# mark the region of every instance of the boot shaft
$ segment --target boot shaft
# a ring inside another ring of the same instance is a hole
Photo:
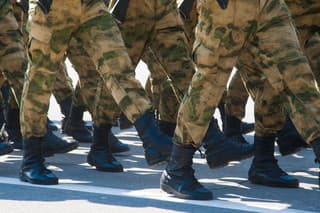
[[[174,144],[173,145],[172,150],[169,162],[166,169],[169,174],[173,174],[177,176],[181,176],[180,175],[185,173],[185,171],[189,170],[193,171],[192,167],[193,161],[194,152],[195,154],[196,150],[197,149],[191,146],[181,146]]]
[[[253,162],[256,163],[267,161],[273,161],[275,160],[274,155],[275,138],[277,138],[273,135],[269,136],[259,136],[255,135],[254,138],[254,157]]]
[[[105,125],[95,126],[94,124],[93,129],[93,143],[91,146],[92,149],[97,150],[105,150],[109,148],[108,137],[109,134],[111,130],[111,125]]]

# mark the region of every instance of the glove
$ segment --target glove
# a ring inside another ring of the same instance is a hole
[[[217,0],[218,3],[221,9],[226,9],[228,5],[228,0]]]
[[[37,0],[37,3],[39,7],[40,7],[44,14],[48,14],[50,12],[50,8],[52,3],[52,0]]]

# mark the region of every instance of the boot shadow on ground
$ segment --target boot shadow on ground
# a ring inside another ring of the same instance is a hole
[[[254,185],[247,181],[247,172],[250,166],[252,158],[241,162],[232,162],[227,167],[214,170],[210,170],[207,165],[205,159],[201,159],[199,153],[195,154],[194,165],[196,175],[203,184],[208,188],[213,191],[215,199],[228,201],[236,203],[240,202],[250,206],[272,206],[274,203],[283,208],[290,208],[301,209],[302,205],[304,210],[314,211],[319,209],[320,205],[318,201],[319,193],[317,189],[317,168],[312,159],[312,150],[308,149],[300,152],[295,155],[284,157],[278,157],[280,166],[286,171],[295,176],[301,181],[302,187],[298,189],[285,189]],[[120,173],[107,173],[97,171],[86,163],[86,155],[89,150],[90,144],[81,143],[78,149],[67,154],[61,154],[47,159],[47,163],[57,176],[67,185],[69,181],[74,184],[132,190],[150,190],[159,189],[159,179],[164,168],[164,166],[157,168],[152,168],[148,167],[145,161],[141,142],[130,138],[129,141],[123,140],[130,145],[131,151],[120,156],[115,156],[124,166],[126,172]],[[0,199],[17,200],[54,201],[85,199],[91,202],[114,205],[133,207],[160,207],[164,209],[162,201],[154,201],[150,200],[141,202],[119,202],[116,196],[108,196],[108,199],[102,199],[98,196],[87,193],[80,193],[65,191],[62,196],[58,196],[60,190],[49,189],[54,195],[38,196],[15,196],[8,192],[0,195]],[[0,166],[1,176],[17,178],[19,169],[21,162],[21,151],[16,151],[7,156],[0,157]],[[168,209],[173,210],[183,210],[183,204],[179,205],[169,205]],[[32,191],[36,189],[27,186],[20,190],[28,190]],[[46,189],[41,189],[44,194]],[[15,187],[7,185],[4,187]]]

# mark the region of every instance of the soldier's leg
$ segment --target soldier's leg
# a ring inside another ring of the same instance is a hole
[[[82,43],[84,48],[94,63],[104,81],[107,88],[121,109],[134,124],[143,143],[145,150],[145,155],[147,162],[151,165],[155,165],[160,163],[164,163],[167,159],[171,148],[171,139],[164,134],[160,132],[156,125],[154,117],[150,112],[152,106],[142,86],[135,78],[135,73],[126,49],[123,43],[120,32],[111,16],[106,10],[102,2],[96,2],[87,9],[89,14],[96,13],[95,19],[88,15],[88,18],[84,19],[75,38]],[[96,28],[95,26],[97,22],[102,23],[104,27]],[[93,36],[96,42],[91,42]],[[111,36],[105,37],[106,33]]]
[[[157,112],[159,117],[159,121],[158,121],[161,131],[172,137],[173,135],[176,124],[176,119],[177,111],[175,109],[179,103],[177,94],[174,93],[176,87],[168,76],[166,71],[162,64],[154,53],[151,48],[147,48],[142,58],[147,64],[150,71],[150,85],[152,90],[151,94],[154,107]]]
[[[200,13],[196,37],[193,56],[197,66],[197,70],[193,77],[190,87],[180,106],[174,138],[174,143],[171,159],[161,179],[162,189],[177,196],[192,199],[211,199],[212,195],[198,183],[193,175],[193,170],[191,167],[193,153],[203,142],[207,149],[207,159],[210,166],[223,165],[233,158],[238,160],[252,155],[252,148],[248,148],[239,153],[237,149],[227,149],[222,151],[224,155],[217,161],[212,160],[214,156],[220,154],[215,150],[217,143],[212,143],[218,131],[211,131],[216,124],[211,122],[214,111],[220,101],[228,81],[231,71],[237,60],[237,54],[241,49],[245,40],[245,36],[241,33],[237,33],[237,39],[229,37],[234,29],[232,23],[236,20],[235,16],[240,15],[239,11],[235,12],[236,5],[234,1],[230,2],[227,10],[221,10],[216,1],[202,1],[200,4]],[[255,8],[258,6],[253,2],[246,2],[249,8]],[[245,16],[245,21],[249,21],[254,19],[254,15]],[[187,181],[186,177],[194,181],[194,185]]]
[[[225,103],[225,108],[224,127],[224,133],[228,136],[239,135],[250,132],[254,130],[254,124],[246,123],[241,121],[245,116],[246,104],[249,96],[247,91],[244,85],[239,72],[237,71],[231,79],[231,80],[224,99]]]
[[[74,91],[72,83],[72,79],[68,76],[66,65],[63,61],[60,65],[60,69],[58,70],[56,75],[57,75],[55,84],[53,90],[53,94],[55,97],[60,107],[61,113],[65,116],[63,117],[68,117],[68,116],[70,112],[72,98],[74,95]]]
[[[100,82],[101,78],[88,54],[84,49],[80,43],[77,43],[76,39],[72,39],[67,52],[68,57],[79,75],[78,87],[87,92],[82,94],[83,101],[87,103],[89,111],[91,112],[93,123],[93,139],[89,130],[88,131],[92,143],[91,148],[87,157],[87,161],[90,165],[95,166],[97,170],[113,172],[122,172],[123,168],[121,164],[113,158],[109,144],[108,137],[111,131],[111,125],[114,120],[114,116],[105,118],[99,116],[106,116],[103,114],[97,114],[102,110],[107,110],[103,107],[109,107],[108,110],[113,105],[117,110],[118,108],[111,97],[112,102],[100,107],[100,103],[94,99],[98,96],[100,97],[99,89],[101,91],[102,82]],[[64,130],[70,131],[70,126],[75,126],[75,119],[81,119],[83,118],[73,118],[78,110],[78,109],[71,111],[70,121],[69,119]],[[75,128],[71,130],[75,132]],[[114,112],[115,111],[111,111],[110,114]]]
[[[64,59],[64,55],[71,37],[72,32],[75,28],[77,21],[80,8],[80,3],[73,1],[63,2],[65,7],[61,8],[60,6],[62,2],[56,1],[52,3],[51,11],[45,15],[33,0],[30,4],[30,42],[29,46],[30,62],[30,67],[27,73],[23,91],[23,95],[21,103],[21,114],[20,118],[21,124],[21,128],[24,139],[24,156],[20,174],[20,179],[31,183],[40,184],[58,184],[58,179],[50,172],[52,171],[45,169],[43,155],[41,148],[46,132],[47,111],[48,111],[50,96],[56,80],[56,73]]]

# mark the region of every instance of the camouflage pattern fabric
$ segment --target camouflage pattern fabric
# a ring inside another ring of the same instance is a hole
[[[35,0],[30,0],[30,45],[29,49],[30,59],[30,63],[24,86],[20,117],[22,133],[25,138],[33,136],[38,137],[42,137],[46,131],[46,115],[48,108],[50,95],[56,80],[56,73],[61,63],[64,59],[69,43],[72,38],[76,39],[86,51],[92,60],[100,75],[103,79],[105,85],[128,118],[133,122],[152,107],[150,102],[144,90],[138,81],[134,78],[134,70],[130,59],[127,53],[119,30],[102,1],[82,0],[81,2],[77,0],[67,0],[69,1],[57,0],[53,1],[50,12],[45,15],[38,6]]]
[[[120,115],[120,111],[119,107],[114,100],[109,91],[104,84],[102,79],[97,71],[93,61],[90,56],[82,46],[82,44],[75,39],[72,39],[70,43],[67,51],[67,55],[72,64],[79,75],[79,81],[75,91],[76,93],[73,100],[73,104],[76,106],[81,106],[84,102],[84,106],[88,109],[92,116],[92,119],[95,125],[99,126],[103,124],[113,124],[116,118]]]
[[[257,85],[264,89],[268,83],[278,95],[286,100],[290,109],[290,117],[301,115],[312,118],[314,123],[304,124],[304,131],[310,132],[307,143],[320,136],[320,95],[317,89],[313,75],[307,59],[301,50],[290,13],[284,1],[280,0],[244,0],[240,1],[230,0],[227,10],[222,10],[214,0],[199,1],[199,20],[196,31],[196,38],[193,56],[198,69],[193,78],[190,87],[179,110],[178,121],[174,139],[175,144],[190,144],[199,148],[205,135],[213,113],[220,100],[232,69],[237,64],[248,67],[245,72],[240,69],[241,76],[255,75],[261,80],[265,79],[265,85]]]
[[[58,103],[61,103],[66,97],[74,95],[73,94],[72,79],[68,76],[65,64],[62,62],[59,69],[59,72],[57,72],[57,80],[54,87],[53,93]],[[22,33],[22,40],[26,50],[29,37],[29,33],[27,27],[28,15],[23,9],[21,5],[17,3],[18,4],[13,4],[13,9],[14,15],[18,23],[20,32]],[[10,100],[10,107],[16,108],[17,106],[16,102],[12,97]],[[22,90],[23,86],[23,78],[22,79],[20,87]],[[23,76],[26,70],[21,70]],[[20,95],[21,93],[23,91],[20,91]],[[21,74],[20,77],[22,76]]]
[[[283,103],[282,98],[278,96],[274,91],[269,91],[273,89],[269,85],[269,88],[263,88],[264,92],[268,95],[264,95],[263,100],[256,101],[255,106],[261,109],[256,111],[256,131],[260,134],[270,134],[280,129],[282,124],[279,120],[284,120],[284,118],[280,118],[283,111],[291,115],[297,129],[303,138],[308,141],[313,137],[312,133],[316,131],[318,123],[310,116],[298,113],[301,111],[292,111],[290,108],[290,103]],[[301,46],[309,61],[314,75],[316,79],[319,83],[320,55],[320,43],[318,34],[320,31],[320,1],[290,0],[285,0],[291,12],[297,28],[297,33]],[[263,114],[263,109],[266,114]],[[283,106],[285,110],[281,109]]]
[[[9,84],[12,89],[13,95],[12,101],[10,101],[12,108],[17,108],[20,101],[24,78],[24,71],[27,66],[27,59],[23,41],[21,27],[18,23],[14,15],[13,6],[9,0],[5,0],[0,2],[0,69],[2,73],[0,82],[1,82],[0,88],[7,79]]]
[[[160,70],[154,70],[158,73],[152,74],[153,76],[161,74],[158,72],[165,72],[164,79],[169,79],[175,87],[175,91],[171,91],[171,86],[162,87],[161,94],[165,95],[165,101],[160,101],[160,105],[159,109],[170,110],[161,114],[161,119],[170,122],[176,122],[177,113],[180,99],[181,101],[185,93],[191,80],[192,75],[194,72],[194,66],[188,52],[188,41],[185,35],[183,27],[183,23],[177,10],[177,6],[175,0],[167,0],[163,1],[157,0],[148,1],[144,0],[130,0],[124,23],[118,24],[130,57],[136,66],[144,53],[144,61],[147,54],[152,54],[160,67]],[[111,0],[109,9],[115,3]],[[151,52],[146,53],[147,50]]]

